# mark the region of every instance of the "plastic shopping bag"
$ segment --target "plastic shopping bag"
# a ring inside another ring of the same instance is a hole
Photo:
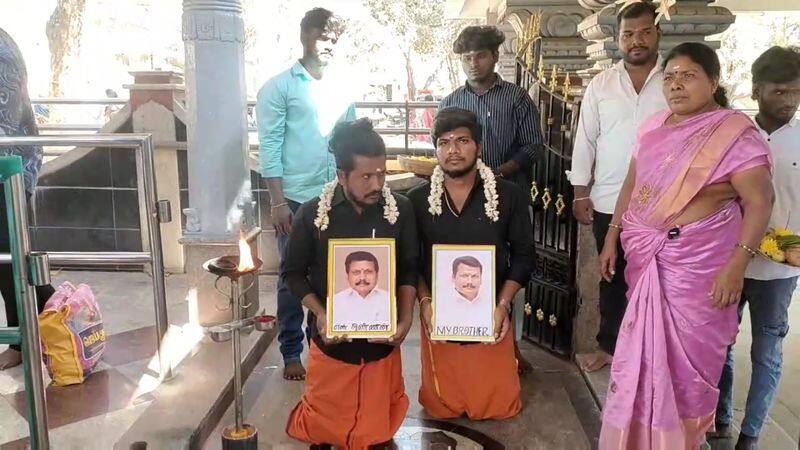
[[[99,307],[89,286],[82,283],[76,287],[68,282],[64,282],[46,303],[43,311],[39,316],[39,324],[44,358],[47,369],[55,385],[62,386],[82,383],[92,372],[105,350],[106,336]]]

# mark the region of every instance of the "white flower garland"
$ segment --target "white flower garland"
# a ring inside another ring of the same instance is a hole
[[[319,199],[316,219],[314,221],[315,226],[321,231],[327,230],[329,223],[329,219],[328,214],[335,191],[339,181],[335,179],[325,185]],[[382,189],[382,195],[385,203],[383,216],[390,224],[394,225],[399,217],[399,211],[397,207],[396,201],[388,186],[385,182]]]
[[[486,201],[484,205],[485,213],[488,218],[494,222],[499,221],[498,202],[498,197],[496,187],[496,180],[494,174],[491,169],[478,158],[477,165],[478,173],[484,184],[483,188]],[[431,177],[431,183],[430,194],[428,198],[429,206],[428,210],[433,216],[442,215],[442,197],[444,193],[444,170],[437,164]]]

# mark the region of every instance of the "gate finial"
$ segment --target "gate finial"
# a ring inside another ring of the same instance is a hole
[[[569,96],[570,89],[571,85],[570,74],[567,70],[563,86],[562,93],[565,101],[567,101]]]
[[[555,65],[553,65],[550,82],[549,84],[549,88],[552,93],[555,93],[558,86],[558,80],[557,82],[558,72],[558,67]]]

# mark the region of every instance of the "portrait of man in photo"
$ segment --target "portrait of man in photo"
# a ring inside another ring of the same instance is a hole
[[[349,253],[345,259],[344,265],[347,282],[347,287],[335,294],[333,298],[334,309],[333,326],[346,326],[345,330],[340,329],[339,331],[357,331],[352,328],[352,324],[390,324],[391,319],[390,296],[388,292],[378,287],[378,281],[381,274],[378,260],[374,254],[368,251],[360,250]]]
[[[435,328],[434,333],[444,338],[448,336],[474,338],[478,340],[491,338],[493,305],[491,283],[491,265],[482,260],[480,253],[472,254],[466,254],[462,251],[449,251],[447,257],[441,258],[441,264],[446,266],[448,277],[440,276],[441,282],[437,284],[435,304]],[[444,276],[444,266],[439,273]]]
[[[481,299],[478,298],[480,292],[481,280],[483,269],[481,263],[475,258],[471,256],[463,256],[456,258],[453,262],[453,284],[456,292],[455,299],[456,303],[464,305],[471,305],[479,303]]]

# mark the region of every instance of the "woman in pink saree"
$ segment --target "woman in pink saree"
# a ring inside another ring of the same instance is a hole
[[[610,278],[616,256],[616,241],[621,237],[627,260],[628,304],[618,338],[600,436],[600,449],[672,450],[698,448],[713,425],[718,393],[717,387],[728,346],[735,340],[738,324],[736,307],[742,287],[745,269],[764,233],[772,206],[769,149],[748,117],[727,108],[727,99],[719,86],[720,64],[713,50],[700,43],[685,43],[675,48],[664,61],[664,94],[671,109],[653,115],[639,130],[638,142],[600,258],[602,276]]]

